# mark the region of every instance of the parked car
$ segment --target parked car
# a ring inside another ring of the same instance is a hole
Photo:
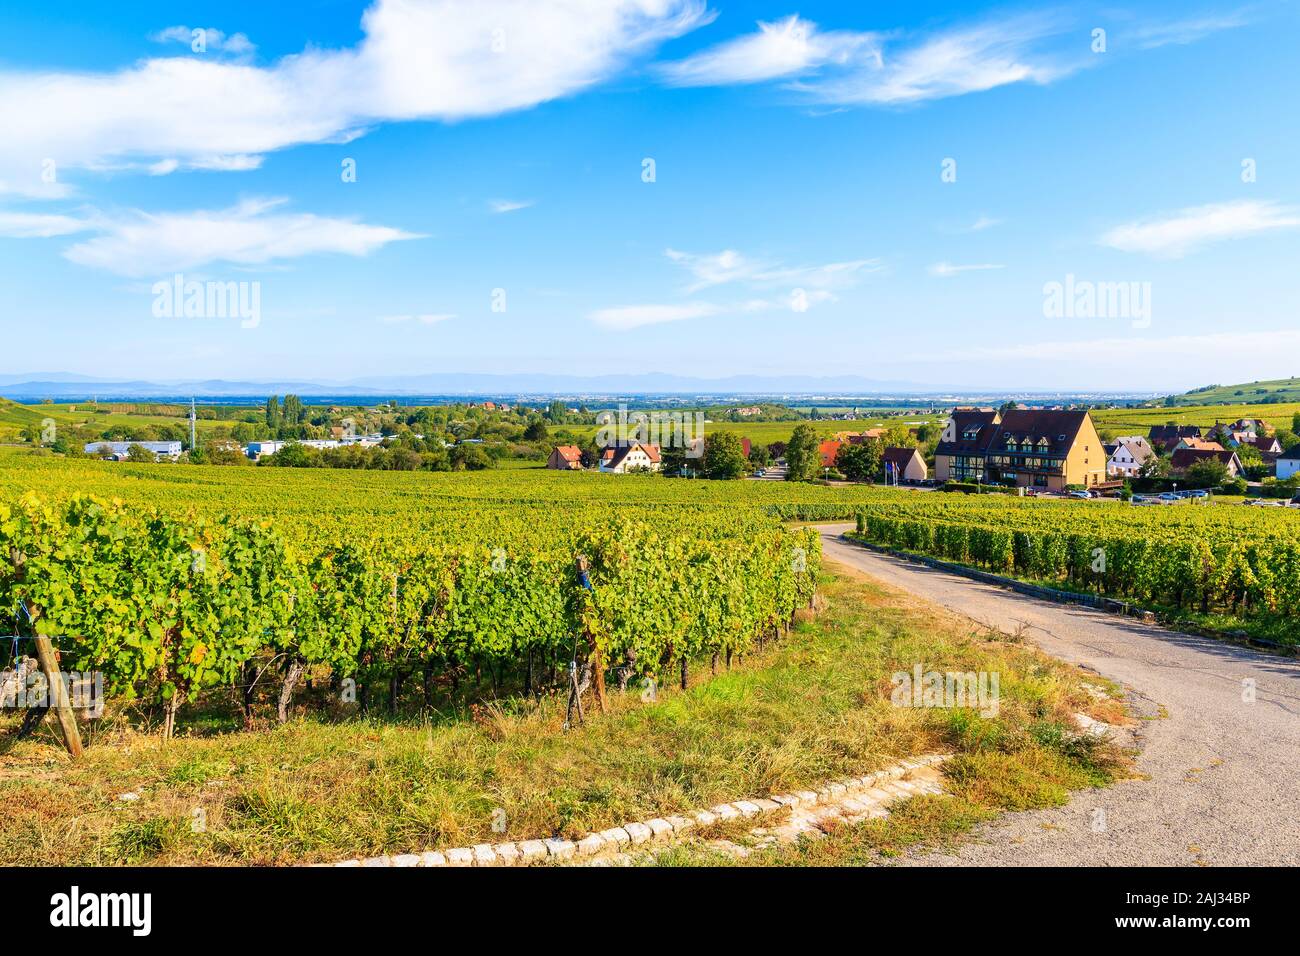
[[[1070,498],[1089,500],[1092,496],[1089,492],[1085,491],[1073,491],[1068,493]]]
[[[1193,491],[1187,492],[1187,497],[1192,498],[1209,498],[1209,492],[1204,490],[1195,490]]]
[[[1178,494],[1171,492],[1164,492],[1157,497],[1163,502],[1172,503],[1180,500],[1180,496]]]

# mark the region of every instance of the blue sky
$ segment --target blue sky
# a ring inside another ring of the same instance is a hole
[[[299,14],[265,3],[8,4],[0,14],[0,304],[5,346],[0,372],[66,371],[110,377],[342,379],[446,371],[669,372],[710,377],[738,374],[849,374],[938,385],[1162,390],[1300,374],[1300,136],[1295,118],[1298,25],[1294,3],[1068,6],[726,2],[722,0],[382,0],[317,3]],[[261,310],[255,327],[227,317],[159,318],[153,285],[180,273],[189,281],[258,283]],[[1123,282],[1132,304],[1100,316],[1047,314],[1045,289],[1070,277],[1079,285]]]

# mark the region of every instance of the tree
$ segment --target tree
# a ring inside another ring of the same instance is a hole
[[[302,422],[306,416],[306,410],[301,400],[298,396],[290,394],[285,396],[283,407],[283,420],[286,425],[296,425]]]
[[[732,479],[740,477],[747,469],[747,460],[744,454],[743,445],[739,436],[729,432],[720,432],[706,438],[703,460],[703,469],[706,476],[712,479]]]
[[[128,449],[126,460],[132,462],[156,463],[158,459],[153,452],[138,444],[131,444]]]
[[[272,429],[278,429],[281,423],[281,413],[278,398],[275,396],[269,396],[265,405],[265,421],[268,427]]]
[[[493,461],[481,445],[460,443],[455,446],[451,453],[451,462],[454,470],[483,470],[493,466]]]
[[[1170,473],[1171,463],[1169,458],[1153,455],[1144,462],[1140,469],[1140,476],[1145,479],[1166,477]]]
[[[1197,462],[1188,468],[1185,475],[1187,486],[1195,488],[1208,488],[1220,486],[1230,477],[1227,466],[1216,458]]]
[[[567,422],[567,410],[564,402],[557,399],[550,403],[546,416],[553,424],[563,424]]]
[[[523,435],[524,440],[533,442],[546,441],[549,435],[548,430],[544,421],[540,419],[533,419],[525,429]]]
[[[796,426],[786,447],[784,456],[788,467],[787,480],[811,480],[817,477],[820,467],[819,440],[816,432],[808,423]]]
[[[868,482],[874,480],[880,471],[883,455],[883,443],[876,439],[871,439],[858,444],[844,444],[840,447],[836,461],[836,467],[849,481]]]
[[[749,458],[750,465],[754,467],[764,468],[770,465],[772,461],[772,456],[768,447],[758,443],[751,443],[751,450]]]

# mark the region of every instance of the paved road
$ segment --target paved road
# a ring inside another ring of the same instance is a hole
[[[904,865],[1215,865],[1300,864],[1300,662],[1148,626],[1089,609],[1046,602],[920,565],[871,552],[839,539],[847,524],[821,527],[826,557],[987,625],[1012,633],[1024,626],[1024,636],[1055,657],[1090,669],[1133,690],[1137,707],[1155,713],[1162,707],[1168,718],[1142,721],[1137,769],[1146,779],[1122,782],[1109,789],[1076,793],[1065,808],[1009,814],[977,831],[975,840],[950,853],[927,852],[902,859]],[[1243,702],[1244,681],[1254,680],[1254,703]],[[1098,809],[1104,811],[1105,829],[1093,831]]]

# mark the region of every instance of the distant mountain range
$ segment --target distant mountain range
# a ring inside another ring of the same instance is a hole
[[[797,375],[775,376],[745,375],[711,379],[662,373],[586,376],[538,373],[497,374],[455,373],[361,378],[344,382],[281,380],[124,381],[65,373],[0,374],[0,395],[19,401],[104,399],[109,400],[174,399],[192,396],[202,399],[244,398],[274,394],[296,394],[305,398],[330,398],[404,396],[479,396],[498,397],[524,395],[592,396],[647,395],[735,396],[893,396],[934,397],[1007,395],[1006,390],[960,388],[851,376],[820,377]],[[1120,397],[1115,393],[1097,393],[1091,397]],[[1027,391],[1015,394],[1048,395],[1053,393]],[[1085,393],[1070,393],[1068,397],[1080,397]]]

